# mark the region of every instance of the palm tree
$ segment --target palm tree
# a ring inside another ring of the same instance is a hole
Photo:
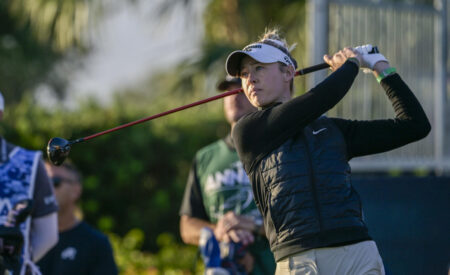
[[[89,0],[6,0],[0,2],[0,88],[9,105],[17,102],[26,94],[31,94],[37,83],[50,78],[50,85],[62,93],[65,83],[50,73],[54,64],[63,57],[65,52],[75,47],[83,49],[82,30],[87,27],[89,14],[92,7]]]
[[[87,26],[89,13],[90,4],[88,0],[11,0],[7,1],[10,14],[17,20],[19,26],[24,27],[28,26],[33,34],[40,43],[46,44],[50,44],[55,51],[62,51],[72,46],[76,45],[81,46],[82,34],[83,29]]]

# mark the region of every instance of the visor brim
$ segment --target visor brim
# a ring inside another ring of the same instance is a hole
[[[285,56],[282,52],[277,49],[267,45],[263,45],[268,49],[262,50],[248,51],[240,50],[232,52],[228,57],[226,61],[226,70],[228,74],[235,77],[239,77],[241,64],[243,58],[248,56],[260,63],[268,64],[270,63],[281,62],[287,65],[285,60],[282,58]]]

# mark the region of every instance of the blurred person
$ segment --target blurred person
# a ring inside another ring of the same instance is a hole
[[[197,152],[192,165],[186,187],[180,211],[180,231],[183,241],[188,244],[199,245],[199,240],[202,228],[207,227],[213,230],[215,238],[220,242],[240,244],[247,248],[247,252],[242,257],[239,262],[248,274],[273,274],[275,270],[275,263],[262,227],[262,217],[254,202],[249,180],[238,158],[231,135],[229,134],[225,137],[201,149]],[[243,93],[225,97],[223,105],[225,118],[232,128],[243,115],[256,110],[249,102]],[[218,91],[234,90],[242,87],[240,79],[228,77],[218,85]]]
[[[23,249],[21,250],[20,261],[17,269],[12,274],[25,274],[25,272],[35,274],[40,274],[33,262],[38,261],[51,247],[55,245],[58,239],[57,230],[57,206],[52,187],[44,166],[40,151],[33,151],[22,148],[8,142],[2,137],[0,137],[0,224],[3,230],[4,227],[14,227],[8,219],[8,214],[14,213],[13,207],[26,200],[30,200],[32,209],[30,215],[25,221],[20,224],[20,228],[23,238]],[[5,104],[3,96],[0,92],[0,119],[2,121]],[[3,240],[2,231],[0,235],[2,239],[1,248],[3,252],[3,243],[8,240]]]
[[[82,178],[75,166],[69,161],[67,161],[60,166],[55,166],[47,162],[45,163],[45,167],[54,185],[56,198],[59,206],[58,215],[58,219],[59,241],[38,264],[41,270],[44,275],[57,275],[62,274],[66,275],[77,274],[89,275],[96,274],[106,274],[110,275],[119,274],[113,257],[113,253],[108,237],[98,231],[79,218],[77,213],[78,209],[77,204],[82,194]]]
[[[277,274],[384,274],[384,267],[376,245],[370,236],[362,216],[361,200],[351,183],[351,171],[348,161],[355,157],[388,151],[425,137],[431,129],[428,119],[419,102],[384,56],[376,52],[369,54],[373,49],[370,45],[344,49],[331,56],[325,54],[324,59],[331,67],[333,73],[306,94],[292,99],[294,77],[297,64],[289,52],[289,47],[277,30],[268,30],[260,40],[247,46],[241,51],[234,51],[227,57],[226,66],[228,74],[242,79],[243,90],[249,100],[258,110],[242,117],[233,129],[232,135],[237,151],[251,182],[256,203],[264,218],[264,227],[277,263]],[[338,103],[350,89],[360,67],[373,73],[383,88],[395,111],[395,118],[369,121],[362,121],[331,118],[322,115]]]

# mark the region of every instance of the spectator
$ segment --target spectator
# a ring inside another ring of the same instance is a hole
[[[206,226],[213,230],[215,238],[220,242],[232,242],[248,246],[248,251],[238,262],[248,274],[273,274],[275,269],[275,263],[262,227],[262,218],[254,202],[249,180],[243,169],[242,164],[239,160],[230,133],[225,137],[205,147],[198,151],[193,162],[185,191],[181,209],[180,231],[183,241],[188,244],[198,245],[201,229]],[[224,97],[224,111],[226,119],[232,128],[243,115],[256,110],[249,102],[243,93]],[[242,86],[239,78],[227,78],[218,85],[218,90],[222,91],[238,89]]]
[[[62,274],[67,275],[83,274],[88,275],[113,275],[118,273],[116,265],[113,256],[113,252],[108,239],[105,235],[93,228],[85,222],[80,220],[77,215],[77,203],[81,196],[82,192],[82,181],[81,176],[75,167],[68,161],[58,167],[46,162],[45,167],[53,182],[56,197],[59,206],[58,215],[59,242],[38,264],[44,275],[58,275]]]
[[[31,199],[32,205],[32,211],[30,216],[20,225],[20,229],[24,237],[24,248],[21,253],[20,272],[14,271],[14,274],[23,274],[27,268],[33,273],[38,273],[33,263],[39,260],[51,247],[55,245],[58,239],[57,228],[57,207],[51,184],[44,167],[44,163],[41,156],[41,152],[28,150],[12,144],[0,137],[0,224],[4,227],[7,223],[7,217],[15,205],[24,200]],[[4,98],[0,92],[0,120],[3,119],[4,103]]]
[[[384,267],[376,245],[370,236],[362,215],[361,200],[351,184],[351,171],[348,161],[355,157],[379,153],[394,149],[425,137],[429,132],[431,127],[425,113],[413,93],[384,57],[368,45],[356,48],[346,48],[331,56],[325,55],[324,60],[333,70],[332,74],[306,94],[292,99],[293,81],[297,65],[294,58],[290,55],[286,41],[275,31],[268,31],[262,39],[230,54],[226,63],[227,72],[242,79],[243,90],[251,103],[260,109],[241,118],[233,130],[233,138],[240,158],[251,181],[257,205],[264,217],[264,224],[277,264],[277,274],[384,274]],[[383,88],[395,112],[395,117],[383,120],[361,121],[326,117],[322,115],[340,101],[348,91],[357,75],[360,67],[371,71]]]

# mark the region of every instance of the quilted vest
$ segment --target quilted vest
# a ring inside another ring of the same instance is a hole
[[[290,255],[314,248],[327,247],[362,239],[368,239],[367,229],[362,218],[361,202],[359,196],[351,184],[351,170],[347,160],[346,145],[343,135],[334,123],[326,117],[321,117],[303,129],[304,130],[288,140],[261,160],[254,174],[254,194],[264,218],[265,227],[272,250],[277,261]]]

